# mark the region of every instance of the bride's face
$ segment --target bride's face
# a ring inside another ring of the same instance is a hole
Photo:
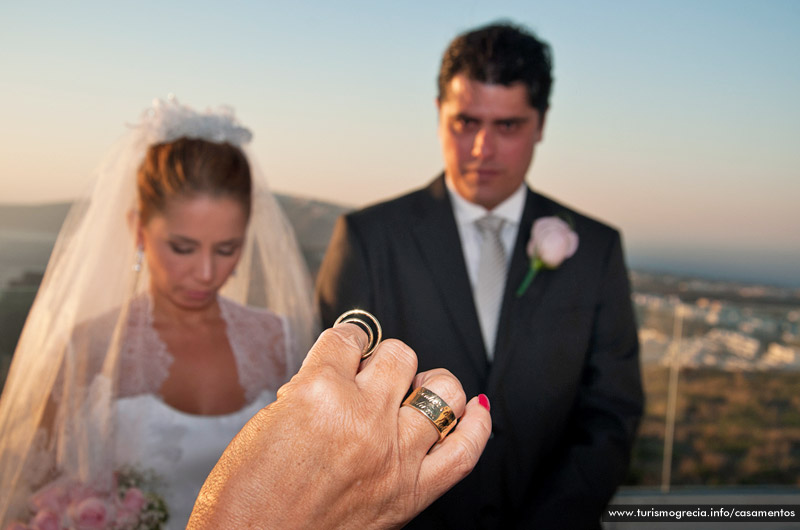
[[[189,198],[180,198],[169,201],[164,212],[152,216],[146,224],[138,228],[139,240],[143,247],[150,272],[153,296],[185,309],[201,309],[215,302],[217,293],[233,271],[240,257],[247,225],[247,216],[241,204],[232,198],[200,195]]]

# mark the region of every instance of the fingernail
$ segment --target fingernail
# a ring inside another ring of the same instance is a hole
[[[490,404],[488,398],[485,394],[481,394],[478,396],[479,404],[482,406],[488,411],[490,411]]]

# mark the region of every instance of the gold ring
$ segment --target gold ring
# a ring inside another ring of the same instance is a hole
[[[455,426],[456,422],[456,417],[452,410],[442,398],[435,393],[424,387],[420,386],[413,391],[403,402],[401,406],[409,406],[421,412],[437,428],[440,436],[439,441],[440,443]]]
[[[352,323],[357,325],[367,333],[368,337],[368,343],[362,351],[361,360],[366,359],[373,353],[381,341],[382,337],[382,329],[380,324],[376,317],[369,312],[359,309],[354,309],[344,313],[338,317],[334,323],[335,326],[341,323]]]

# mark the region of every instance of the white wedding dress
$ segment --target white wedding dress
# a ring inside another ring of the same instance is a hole
[[[118,425],[116,449],[117,461],[120,465],[131,465],[137,468],[154,470],[163,481],[164,497],[170,513],[166,529],[185,529],[198,493],[207,476],[230,441],[252,416],[275,399],[275,391],[265,390],[257,399],[238,412],[219,416],[199,416],[184,413],[172,408],[152,393],[117,400]],[[125,428],[133,424],[137,428]]]
[[[269,311],[245,307],[220,297],[221,314],[227,325],[227,331],[248,405],[236,412],[215,416],[205,416],[190,414],[174,409],[162,400],[157,392],[167,374],[172,358],[152,325],[152,315],[148,298],[136,300],[129,316],[121,363],[120,394],[116,404],[115,460],[117,467],[130,466],[143,471],[154,470],[163,486],[161,493],[168,507],[170,514],[166,529],[185,529],[197,495],[207,476],[230,441],[252,416],[275,399],[277,388],[290,377],[285,367],[291,366],[286,339],[288,335],[284,321]]]

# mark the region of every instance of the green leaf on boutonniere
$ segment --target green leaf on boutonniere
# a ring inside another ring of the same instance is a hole
[[[516,292],[516,297],[518,298],[524,295],[527,290],[538,272],[538,271],[544,267],[543,263],[540,259],[536,258],[530,262],[530,266],[526,275]]]

